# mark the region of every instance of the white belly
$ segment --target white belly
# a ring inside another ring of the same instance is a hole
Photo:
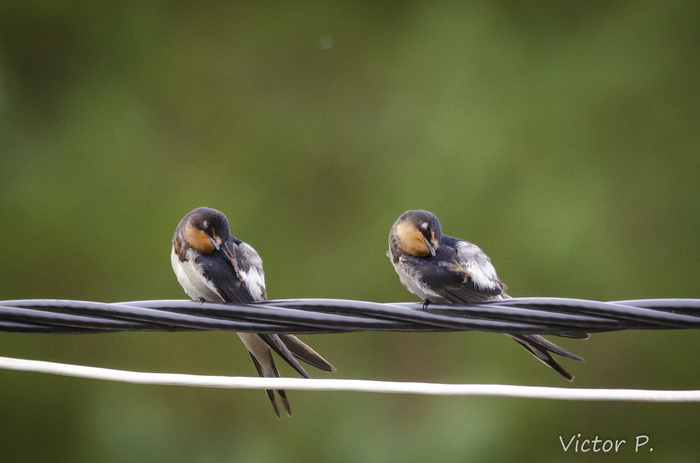
[[[194,257],[192,251],[188,252],[187,259],[185,262],[181,262],[178,256],[173,249],[171,253],[171,263],[179,283],[191,298],[196,301],[202,300],[210,302],[223,302],[223,298],[219,294],[213,284],[206,279],[194,262]]]
[[[403,267],[400,262],[394,265],[396,271],[401,281],[411,293],[415,294],[423,300],[430,300],[431,302],[438,303],[445,302],[446,300],[423,284],[416,277],[405,270],[404,265]]]

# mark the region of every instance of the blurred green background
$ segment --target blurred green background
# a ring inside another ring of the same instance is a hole
[[[169,264],[170,238],[181,217],[197,206],[215,207],[227,214],[235,235],[253,245],[264,259],[269,298],[320,297],[389,301],[416,301],[401,285],[385,253],[389,228],[405,209],[425,208],[440,217],[445,233],[478,243],[490,256],[512,296],[558,296],[608,300],[629,298],[700,297],[700,207],[700,3],[689,1],[599,2],[314,2],[132,1],[116,2],[4,0],[0,12],[0,299],[57,298],[110,301],[185,297]],[[697,404],[589,403],[486,398],[397,396],[376,394],[289,392],[294,416],[278,422],[263,392],[130,385],[0,370],[0,447],[3,461],[102,462],[413,461],[610,461],[697,461],[700,409]],[[358,333],[304,338],[338,368],[337,378],[570,386],[504,336],[483,333],[419,334]],[[246,350],[232,333],[130,333],[78,336],[0,334],[0,355],[134,370],[224,375],[255,375]],[[588,362],[561,361],[577,378],[572,387],[700,389],[697,361],[699,332],[602,333],[586,341],[560,340],[560,344]],[[564,452],[559,441],[581,433],[583,438],[626,439],[618,455]],[[634,437],[648,434],[650,444],[635,454]]]

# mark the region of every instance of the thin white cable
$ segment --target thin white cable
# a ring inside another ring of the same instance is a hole
[[[484,396],[562,400],[600,401],[677,402],[700,402],[700,390],[650,390],[628,389],[588,389],[488,384],[452,384],[335,379],[271,378],[207,376],[180,374],[135,372],[31,360],[0,357],[0,369],[27,371],[92,379],[142,384],[241,389],[276,389],[322,391],[340,391],[440,395]]]

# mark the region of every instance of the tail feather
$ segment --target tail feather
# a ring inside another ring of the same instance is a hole
[[[520,334],[516,335],[512,334],[506,334],[513,339],[536,358],[546,365],[553,369],[568,381],[573,381],[574,377],[556,362],[549,352],[571,359],[581,361],[585,361],[584,359],[573,354],[560,347],[539,335]],[[591,334],[565,333],[557,333],[557,336],[579,339],[588,339]],[[502,299],[510,299],[511,297],[504,292],[501,296]]]
[[[287,415],[287,416],[291,416],[292,412],[291,413],[291,408],[289,402],[287,398],[286,391],[284,390],[279,390],[277,391],[280,397],[283,406]]]
[[[574,377],[557,363],[549,353],[552,352],[565,357],[581,361],[585,360],[574,355],[538,335],[520,335],[506,334],[513,339],[536,358],[546,365],[553,369],[568,381],[573,381]]]
[[[280,411],[276,402],[275,396],[273,390],[265,390],[266,393],[270,401],[274,411],[278,419],[281,419]]]
[[[336,368],[311,348],[294,336],[285,334],[237,333],[249,351],[258,374],[262,377],[280,377],[275,363],[270,351],[273,350],[293,368],[305,378],[310,377],[297,360],[297,358],[325,371],[334,372]],[[291,417],[291,409],[285,390],[277,390],[286,414]],[[273,390],[265,390],[276,414],[280,419],[280,413]]]
[[[258,334],[259,337],[274,351],[294,369],[305,378],[311,378],[300,364],[287,346],[280,339],[279,335],[273,334]]]
[[[251,358],[260,377],[280,377],[274,361],[272,363],[272,367],[268,369],[263,368],[254,355],[250,353]],[[281,418],[280,412],[275,398],[274,391],[267,388],[265,391],[270,401],[274,411],[279,420]],[[287,416],[291,416],[291,410],[289,402],[286,395],[286,391],[282,390],[276,390],[281,400]]]
[[[543,337],[539,335],[532,335],[525,334],[521,335],[516,335],[521,339],[527,340],[530,344],[534,344],[540,347],[545,350],[564,357],[575,360],[580,361],[585,361],[584,359],[569,352],[557,345]]]
[[[279,334],[278,337],[291,353],[297,358],[321,370],[329,372],[335,372],[336,368],[309,346],[293,335],[285,334]]]
[[[590,338],[590,333],[553,333],[553,335],[561,337],[569,338],[574,339],[586,340]]]

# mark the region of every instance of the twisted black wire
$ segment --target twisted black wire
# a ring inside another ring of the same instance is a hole
[[[470,330],[503,333],[518,333],[566,335],[635,329],[700,329],[700,299],[657,299],[604,302],[577,299],[533,297],[508,299],[476,304],[432,304],[424,311],[421,303],[379,303],[363,301],[328,299],[289,299],[240,304],[201,303],[182,300],[163,300],[110,303],[64,300],[24,300],[0,301],[0,332],[17,333],[77,334],[134,331],[194,331],[217,330],[247,332],[304,334],[367,331],[420,332],[463,331]]]

